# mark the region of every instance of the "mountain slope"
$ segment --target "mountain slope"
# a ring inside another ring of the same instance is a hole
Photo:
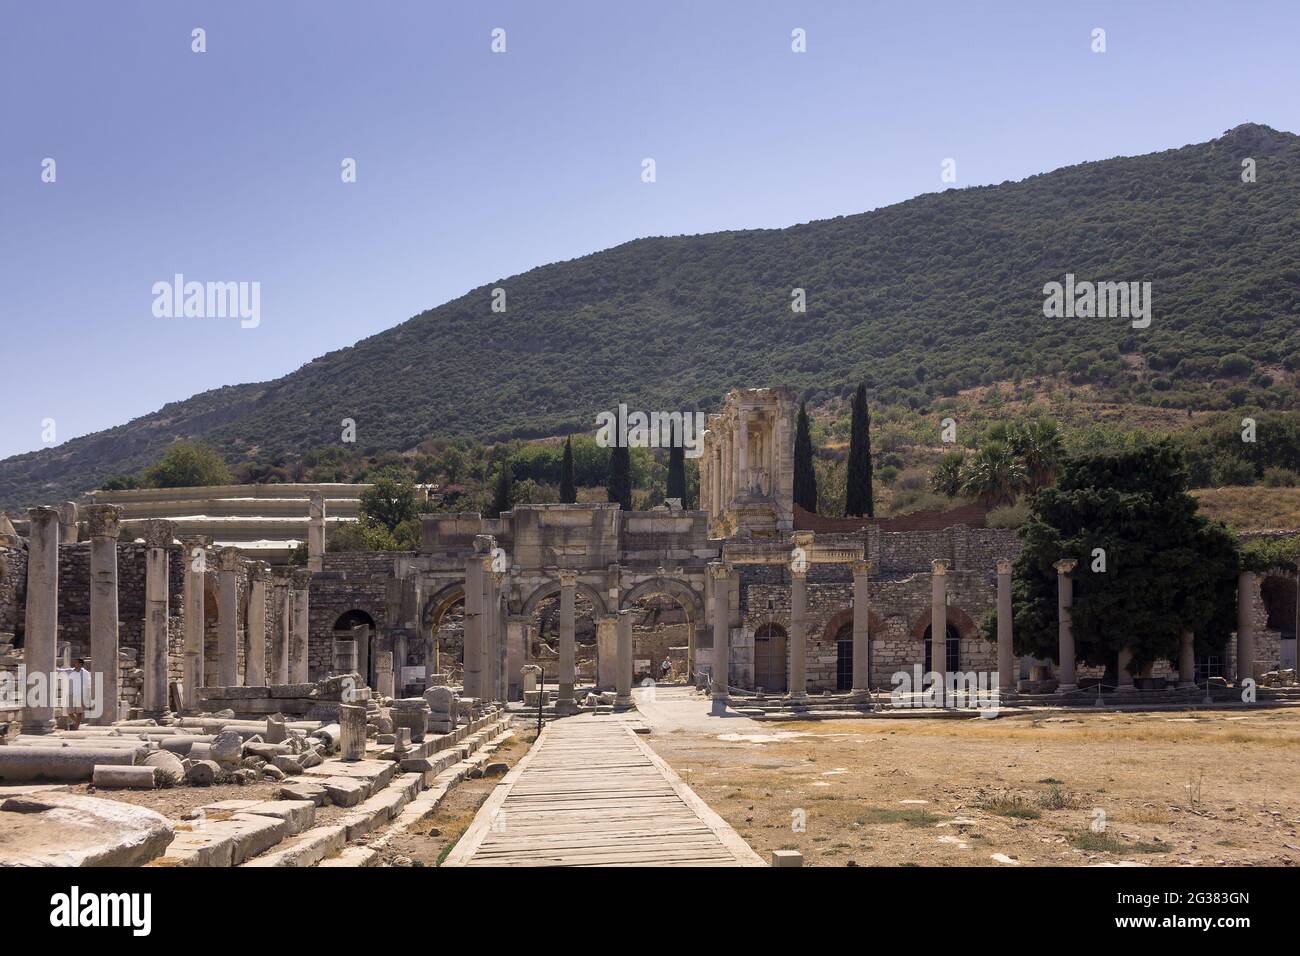
[[[1245,370],[1293,368],[1300,340],[1300,137],[1247,123],[1208,143],[1142,156],[1082,164],[1016,182],[926,195],[876,211],[786,228],[645,239],[492,283],[268,383],[215,389],[113,429],[0,462],[0,505],[15,506],[75,496],[114,474],[137,471],[177,437],[200,438],[218,447],[231,462],[336,443],[344,417],[356,420],[358,445],[368,449],[405,449],[430,436],[527,437],[591,427],[596,413],[622,401],[644,409],[716,408],[725,389],[737,384],[792,384],[817,400],[865,377],[877,398],[923,408],[933,396],[979,383],[1063,367],[1098,376],[1129,399],[1206,407],[1224,402],[1219,359],[1232,352],[1246,355]],[[1155,314],[1149,330],[1133,330],[1124,319],[1044,319],[1043,285],[1068,273],[1098,281],[1151,281]],[[1247,383],[1261,404],[1295,405],[1293,385],[1257,377]],[[807,313],[791,313],[791,289],[806,289]],[[1258,182],[1241,182],[1241,159],[1257,160]],[[508,312],[490,311],[494,286],[506,289]]]

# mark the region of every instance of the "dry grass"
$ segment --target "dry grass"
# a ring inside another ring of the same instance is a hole
[[[1238,531],[1250,531],[1300,528],[1300,488],[1273,488],[1257,487],[1228,487],[1196,490],[1192,492],[1198,500],[1201,513],[1213,519],[1222,521]]]

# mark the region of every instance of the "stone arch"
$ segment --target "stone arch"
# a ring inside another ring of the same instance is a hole
[[[337,617],[332,627],[333,631],[350,631],[354,626],[367,625],[373,630],[377,627],[371,614],[364,610],[355,608],[345,612]]]
[[[851,629],[854,617],[854,608],[843,608],[828,620],[823,632],[822,641],[829,644],[836,642],[841,631],[847,627]],[[874,610],[868,609],[868,637],[872,640],[879,640],[883,633],[883,621]]]
[[[464,600],[464,585],[463,580],[446,585],[427,599],[422,610],[421,619],[422,631],[432,633],[437,627],[449,609],[457,603]]]
[[[675,579],[659,576],[640,583],[621,596],[620,609],[629,609],[638,601],[646,597],[663,594],[673,598],[685,608],[692,623],[697,624],[703,620],[704,614],[703,603],[698,594],[686,583]]]
[[[967,612],[956,606],[948,606],[946,612],[946,622],[949,627],[955,627],[960,638],[964,640],[976,638],[981,636],[981,629]],[[910,636],[913,641],[924,642],[926,631],[930,628],[932,619],[932,610],[927,608],[915,621],[910,631]]]
[[[559,594],[561,589],[558,579],[553,579],[537,587],[524,602],[519,615],[530,618],[544,600]],[[604,600],[600,593],[589,585],[579,580],[576,585],[576,592],[585,595],[592,605],[593,615],[597,617],[609,613]]]

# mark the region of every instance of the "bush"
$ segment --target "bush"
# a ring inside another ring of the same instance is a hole
[[[1265,469],[1262,479],[1262,484],[1266,487],[1274,488],[1289,487],[1297,487],[1300,483],[1300,476],[1297,472],[1280,467],[1270,467]]]
[[[991,528],[1006,529],[1018,528],[1028,519],[1029,507],[1026,499],[1022,499],[1013,504],[992,509],[988,513],[986,519],[987,526]]]
[[[1234,486],[1249,486],[1255,484],[1256,474],[1254,466],[1250,463],[1234,456],[1226,454],[1221,454],[1214,459],[1211,465],[1210,474],[1212,484],[1217,487]]]

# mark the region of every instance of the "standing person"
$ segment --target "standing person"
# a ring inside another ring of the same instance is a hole
[[[669,657],[666,656],[661,665],[661,681],[666,681],[671,673],[671,663]]]
[[[71,730],[78,730],[84,718],[86,703],[91,694],[90,673],[84,667],[84,659],[77,657],[71,670],[63,672],[68,674],[68,717]]]

